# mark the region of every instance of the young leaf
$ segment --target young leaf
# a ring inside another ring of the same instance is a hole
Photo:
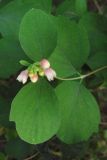
[[[48,56],[52,53],[56,46],[57,40],[57,33],[55,25],[53,21],[53,20],[52,16],[47,14],[41,10],[37,9],[32,9],[27,13],[26,13],[22,21],[20,28],[20,41],[23,48],[28,56],[33,60],[41,60],[39,59],[50,57]]]
[[[56,89],[56,92],[59,100],[61,115],[62,116],[61,125],[57,135],[58,135],[59,138],[66,143],[75,143],[86,140],[94,133],[98,132],[98,127],[100,120],[100,116],[98,106],[94,98],[90,92],[81,84],[78,82],[72,82],[68,81],[70,82],[64,82],[59,85]]]
[[[56,133],[59,127],[60,123],[60,118],[59,114],[58,101],[53,89],[47,81],[42,81],[42,80],[37,83],[38,84],[33,84],[31,83],[22,88],[20,92],[17,94],[12,103],[12,106],[10,115],[10,119],[11,121],[15,121],[16,125],[16,128],[20,137],[27,142],[32,144],[36,144],[41,143],[48,140],[49,139]]]

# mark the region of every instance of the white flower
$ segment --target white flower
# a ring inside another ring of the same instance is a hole
[[[31,74],[33,75],[29,75],[31,82],[36,83],[37,82],[39,77],[38,76],[37,74]]]
[[[40,64],[43,70],[44,69],[48,69],[50,66],[50,64],[48,60],[47,59],[43,59],[40,63]]]
[[[53,81],[56,76],[56,72],[51,68],[46,69],[44,71],[45,75],[49,81]]]
[[[28,70],[25,70],[21,72],[17,78],[18,81],[23,83],[24,85],[27,81],[28,77]]]

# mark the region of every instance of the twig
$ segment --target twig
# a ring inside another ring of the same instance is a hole
[[[97,69],[85,75],[84,74],[84,78],[88,77],[92,75],[105,69],[107,69],[107,66],[103,66],[103,67]]]
[[[0,143],[6,143],[8,141],[4,140],[0,140]]]
[[[23,160],[30,160],[34,158],[39,155],[39,153],[35,153],[35,154]]]
[[[103,11],[99,4],[97,0],[93,0],[94,3],[99,12],[99,14],[103,15]]]
[[[101,122],[100,125],[107,125],[107,122]]]

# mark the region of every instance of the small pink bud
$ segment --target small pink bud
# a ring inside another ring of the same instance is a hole
[[[39,75],[35,74],[31,76],[30,77],[31,82],[36,83],[38,80],[38,76]]]
[[[49,81],[53,81],[56,76],[56,72],[51,68],[49,68],[45,70],[44,69],[45,75]]]
[[[18,81],[23,83],[24,85],[27,81],[28,77],[28,70],[25,70],[21,72],[17,78]]]
[[[50,66],[50,64],[48,60],[44,59],[40,62],[41,67],[44,69],[48,69]]]

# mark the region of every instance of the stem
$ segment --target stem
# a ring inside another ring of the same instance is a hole
[[[0,78],[0,85],[2,85],[8,88],[8,84],[5,80],[1,80]]]
[[[36,157],[36,155],[37,157],[39,153],[35,153],[35,154],[23,160],[30,160]]]
[[[94,3],[99,12],[99,14],[103,15],[103,13],[102,9],[99,4],[97,0],[93,0]]]
[[[90,76],[96,73],[105,69],[107,69],[107,66],[106,66],[99,68],[85,75],[82,75],[78,77],[70,78],[66,78],[56,77],[56,79],[64,81],[68,81],[71,80],[71,81],[75,80],[79,80],[80,78],[80,80],[85,79],[85,78]]]
[[[107,66],[106,66],[99,68],[85,75],[84,74],[84,78],[88,77],[96,73],[105,69],[107,69]]]
[[[101,122],[100,125],[107,125],[107,122]]]
[[[75,80],[83,79],[82,78],[82,76],[78,76],[80,77],[68,78],[66,78],[56,77],[56,79],[64,81]]]

